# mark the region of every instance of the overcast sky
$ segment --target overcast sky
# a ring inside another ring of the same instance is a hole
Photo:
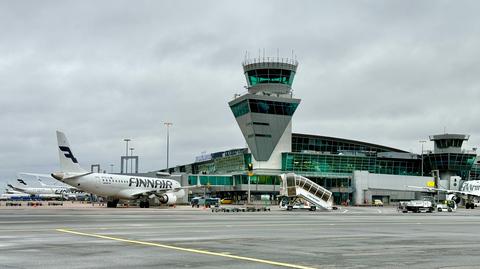
[[[166,167],[166,130],[162,122],[173,122],[170,134],[170,165],[190,163],[203,151],[213,152],[246,146],[243,137],[227,104],[235,93],[242,93],[246,84],[241,65],[247,50],[254,57],[264,48],[267,55],[291,56],[293,48],[299,62],[298,72],[293,85],[295,97],[303,99],[293,119],[293,132],[333,136],[375,143],[420,153],[419,140],[428,139],[428,135],[443,133],[466,133],[472,136],[466,148],[480,147],[480,1],[155,1],[12,1],[0,1],[0,151],[0,181],[14,181],[18,171],[49,173],[59,169],[55,130],[65,131],[80,164],[89,169],[90,164],[99,163],[107,172],[114,163],[114,173],[119,171],[120,156],[126,152],[123,138],[133,138],[134,153],[140,155],[140,171],[149,171]],[[424,146],[432,149],[431,142]]]

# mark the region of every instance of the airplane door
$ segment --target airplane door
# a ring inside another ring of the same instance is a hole
[[[99,176],[95,176],[96,185],[95,183],[96,187],[96,189],[98,189],[102,183],[102,181],[100,177]]]

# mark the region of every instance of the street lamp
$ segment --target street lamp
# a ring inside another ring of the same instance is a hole
[[[173,123],[169,122],[164,122],[165,127],[166,125],[167,131],[167,156],[166,154],[167,158],[167,172],[169,168],[169,129],[171,125],[172,127]]]
[[[424,140],[420,140],[419,143],[421,143],[421,175],[424,176],[424,167],[423,152],[424,152],[423,147],[424,143],[426,143],[426,141]]]
[[[113,173],[113,170],[114,164],[110,164],[110,173]]]
[[[126,143],[126,157],[128,157],[128,146],[128,142],[132,140],[131,139],[125,138],[124,140]],[[125,162],[126,167],[125,172],[126,175],[128,172],[128,158],[127,158]]]
[[[130,156],[133,156],[133,152],[134,148],[132,146],[130,149]],[[131,161],[131,173],[133,173],[133,159],[129,160]]]

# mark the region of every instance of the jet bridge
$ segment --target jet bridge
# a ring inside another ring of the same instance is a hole
[[[299,198],[308,201],[311,205],[312,210],[318,208],[326,210],[331,210],[333,203],[333,196],[331,192],[307,178],[302,176],[297,175],[293,173],[286,174],[282,174],[281,177],[282,181],[282,185],[280,191],[280,195],[289,198],[289,206],[294,201]]]

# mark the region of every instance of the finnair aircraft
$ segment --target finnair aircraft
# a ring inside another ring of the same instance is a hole
[[[5,190],[5,194],[26,194],[24,193],[19,191],[13,190],[6,188]]]
[[[57,131],[57,139],[58,143],[61,172],[51,173],[52,177],[69,185],[100,196],[107,197],[107,207],[116,207],[120,199],[131,200],[138,200],[141,208],[149,208],[149,199],[157,197],[161,203],[170,205],[175,204],[178,198],[182,198],[185,194],[185,189],[199,186],[194,186],[182,187],[179,182],[171,179],[163,178],[140,177],[136,176],[89,172],[80,166],[71,149],[67,139],[64,133]]]
[[[39,195],[44,197],[41,198],[48,198],[59,199],[66,198],[70,200],[80,200],[84,199],[87,194],[79,189],[69,186],[65,185],[61,186],[57,185],[47,185],[41,181],[40,177],[50,177],[50,175],[39,174],[29,173],[21,173],[19,174],[36,176],[41,186],[42,187],[32,187],[27,184],[23,179],[17,179],[18,182],[26,186],[27,187],[13,187],[20,191],[34,195]]]
[[[56,190],[51,188],[35,187],[20,187],[14,186],[10,184],[7,184],[7,186],[16,191],[21,192],[27,194],[31,196],[35,196],[42,199],[62,199],[66,198],[63,193],[59,192],[60,193],[56,193]]]
[[[30,199],[31,197],[31,195],[17,191],[8,189],[6,189],[4,193],[0,195],[0,200],[15,200],[26,199]]]
[[[465,202],[466,209],[474,209],[474,204],[475,200],[480,200],[480,180],[471,180],[469,181],[465,181],[462,185],[460,191],[437,188],[427,187],[407,186],[411,188],[421,189],[432,192],[437,192],[437,191],[446,193],[446,194],[450,195],[449,200],[453,200],[458,204],[462,198]]]

